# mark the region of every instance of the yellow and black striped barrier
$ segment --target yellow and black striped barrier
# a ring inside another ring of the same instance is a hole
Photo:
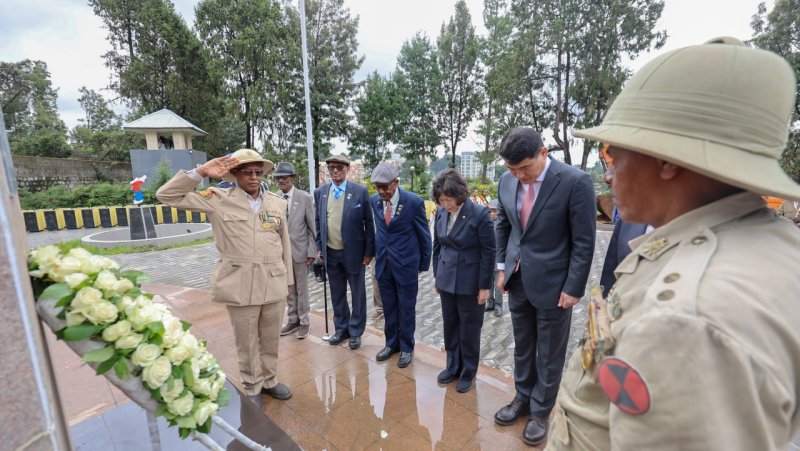
[[[129,210],[137,208],[149,208],[157,225],[158,224],[187,223],[198,223],[207,222],[207,217],[205,213],[192,212],[163,205],[151,205],[139,207],[129,206],[42,209],[38,210],[23,210],[23,218],[27,232],[52,231],[66,229],[70,230],[84,228],[109,228],[119,226],[128,226],[130,215]]]

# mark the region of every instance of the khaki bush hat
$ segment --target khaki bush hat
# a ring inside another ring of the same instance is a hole
[[[257,162],[263,162],[263,169],[265,174],[269,172],[273,167],[273,162],[262,157],[257,151],[250,149],[240,149],[229,155],[233,158],[237,159],[239,163],[232,170],[243,164]],[[236,177],[230,172],[222,176],[224,181],[231,182],[236,182]]]
[[[747,47],[735,38],[724,37],[714,39],[704,44],[680,49],[662,55],[647,64],[634,75],[610,107],[600,126],[572,132],[574,136],[606,143],[669,161],[720,181],[757,193],[792,199],[800,199],[800,187],[780,168],[779,159],[786,145],[791,114],[795,100],[795,78],[793,70],[784,59],[768,51]]]

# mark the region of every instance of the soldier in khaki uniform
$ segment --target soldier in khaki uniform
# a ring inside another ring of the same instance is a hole
[[[168,206],[208,213],[220,257],[211,290],[211,300],[226,306],[234,331],[241,377],[244,390],[254,403],[261,405],[261,392],[279,399],[291,398],[291,389],[276,381],[279,335],[289,285],[294,284],[292,272],[287,270],[292,264],[291,248],[286,217],[286,201],[263,189],[260,182],[264,173],[272,169],[273,164],[251,149],[241,149],[231,155],[214,159],[191,171],[178,173],[157,191],[157,198]],[[199,193],[193,190],[203,177],[222,178],[228,182],[237,181],[236,186],[228,188],[210,188]]]
[[[608,173],[623,220],[654,225],[655,230],[630,242],[633,251],[616,268],[617,281],[605,299],[594,289],[585,344],[572,355],[562,382],[547,449],[618,450],[785,450],[800,427],[800,231],[766,207],[761,194],[798,199],[800,188],[779,168],[778,159],[786,145],[788,126],[795,99],[795,76],[789,64],[770,52],[746,47],[734,38],[719,38],[702,45],[679,49],[656,58],[637,73],[614,102],[601,125],[573,135],[610,144]]]

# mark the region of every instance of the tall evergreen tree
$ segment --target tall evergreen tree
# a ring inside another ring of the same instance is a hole
[[[397,129],[398,115],[402,115],[403,105],[396,94],[397,90],[392,79],[383,77],[376,71],[368,76],[362,85],[361,94],[356,98],[354,108],[356,121],[349,141],[352,145],[350,156],[362,156],[366,162],[367,169],[371,170],[385,159],[387,145],[393,141],[393,131]]]
[[[480,47],[465,1],[461,0],[455,5],[455,13],[447,24],[443,24],[437,42],[437,61],[441,79],[441,90],[444,100],[439,106],[437,128],[448,144],[451,155],[451,166],[455,168],[455,153],[459,141],[466,136],[470,124],[480,106],[481,98],[480,82],[481,70],[478,60]]]

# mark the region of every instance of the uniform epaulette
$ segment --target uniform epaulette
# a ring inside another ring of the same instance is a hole
[[[286,201],[282,196],[277,194],[270,191],[265,191],[266,193],[275,197],[283,201]]]

